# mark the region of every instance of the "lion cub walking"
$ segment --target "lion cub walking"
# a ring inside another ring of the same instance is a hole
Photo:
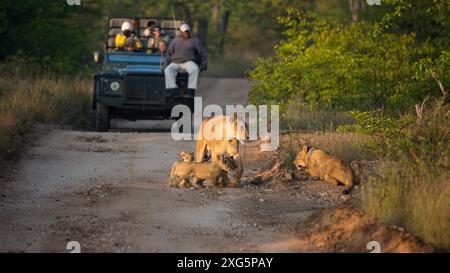
[[[343,193],[348,194],[354,186],[355,182],[355,176],[352,169],[349,164],[338,158],[327,154],[324,150],[317,149],[304,145],[302,149],[297,156],[294,163],[297,168],[304,167],[309,175],[314,177],[318,177],[323,180],[336,186],[342,183],[346,187]]]
[[[177,161],[172,164],[171,173],[170,172],[169,183],[169,187],[174,187],[178,186],[183,187],[190,187],[191,185],[189,179],[178,180],[174,178],[176,178],[176,174],[181,173],[183,173],[183,170],[187,168],[187,164],[192,162],[194,157],[193,153],[183,151],[180,153],[181,159],[181,161]]]
[[[190,187],[189,177],[192,176],[192,185],[197,188],[199,187],[203,187],[203,182],[209,179],[213,186],[219,186],[219,182],[223,187],[226,180],[224,178],[228,172],[230,172],[236,168],[236,164],[234,160],[230,157],[219,157],[218,159],[211,162],[190,162],[178,161],[173,164],[171,173],[169,179],[169,186],[173,187],[180,186]]]

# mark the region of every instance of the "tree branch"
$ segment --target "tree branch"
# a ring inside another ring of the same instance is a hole
[[[438,85],[442,93],[444,98],[446,98],[448,94],[448,92],[445,88],[442,82],[439,78],[437,74],[433,71],[431,69],[431,74],[434,79]]]

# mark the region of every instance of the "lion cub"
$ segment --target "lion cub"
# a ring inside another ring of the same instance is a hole
[[[213,186],[219,186],[219,182],[223,182],[221,186],[226,186],[223,185],[224,177],[229,172],[236,168],[236,165],[233,159],[229,157],[219,157],[218,159],[211,162],[189,162],[191,163],[180,162],[179,167],[175,168],[169,179],[169,185],[174,185],[183,183],[183,181],[189,181],[189,177],[192,176],[192,185],[197,188],[199,187],[203,187],[203,182],[209,179]]]
[[[348,194],[354,186],[355,182],[355,176],[352,169],[349,164],[338,158],[327,154],[324,150],[317,149],[304,145],[302,149],[297,156],[294,163],[297,168],[304,167],[309,175],[314,177],[318,177],[323,180],[336,186],[342,183],[346,187],[343,193]]]
[[[194,157],[193,153],[189,152],[182,151],[180,154],[181,158],[181,161],[177,161],[172,164],[171,172],[169,178],[169,187],[177,187],[175,186],[187,187],[187,188],[191,186],[189,179],[178,180],[176,177],[177,172],[178,173],[183,173],[186,168],[187,168],[187,164],[192,162]]]

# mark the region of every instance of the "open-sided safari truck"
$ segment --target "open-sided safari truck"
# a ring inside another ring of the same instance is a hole
[[[96,112],[96,131],[108,131],[111,117],[117,117],[130,120],[145,119],[163,119],[170,118],[173,106],[180,104],[186,104],[193,112],[193,94],[187,95],[187,88],[188,74],[179,72],[177,79],[178,91],[169,94],[165,88],[164,68],[166,61],[166,54],[152,53],[147,53],[147,41],[145,37],[141,37],[143,48],[137,52],[124,52],[115,47],[115,37],[121,30],[122,23],[132,20],[130,18],[109,17],[106,29],[104,55],[101,70],[95,74],[94,82],[93,105]],[[149,21],[155,21],[170,39],[174,38],[183,22],[179,20],[160,18],[139,18],[140,26],[139,33],[143,34]],[[100,62],[97,54],[95,62]]]

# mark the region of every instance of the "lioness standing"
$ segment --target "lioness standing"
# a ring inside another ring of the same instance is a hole
[[[239,141],[244,141],[248,140],[248,131],[244,122],[238,120],[237,113],[232,116],[217,116],[212,118],[204,119],[200,125],[199,134],[197,138],[195,156],[197,162],[202,162],[208,160],[207,153],[210,152],[212,161],[218,160],[216,159],[227,154],[233,158],[236,163],[237,168],[236,168],[234,177],[232,179],[230,185],[232,187],[237,187],[244,171],[242,161],[239,152]],[[228,176],[224,178],[228,181]]]
[[[309,175],[322,179],[331,184],[336,185],[342,184],[346,187],[343,193],[348,194],[354,186],[355,182],[355,176],[352,169],[349,164],[338,158],[327,154],[324,150],[317,149],[304,145],[294,161],[294,163],[297,168],[304,167]]]

